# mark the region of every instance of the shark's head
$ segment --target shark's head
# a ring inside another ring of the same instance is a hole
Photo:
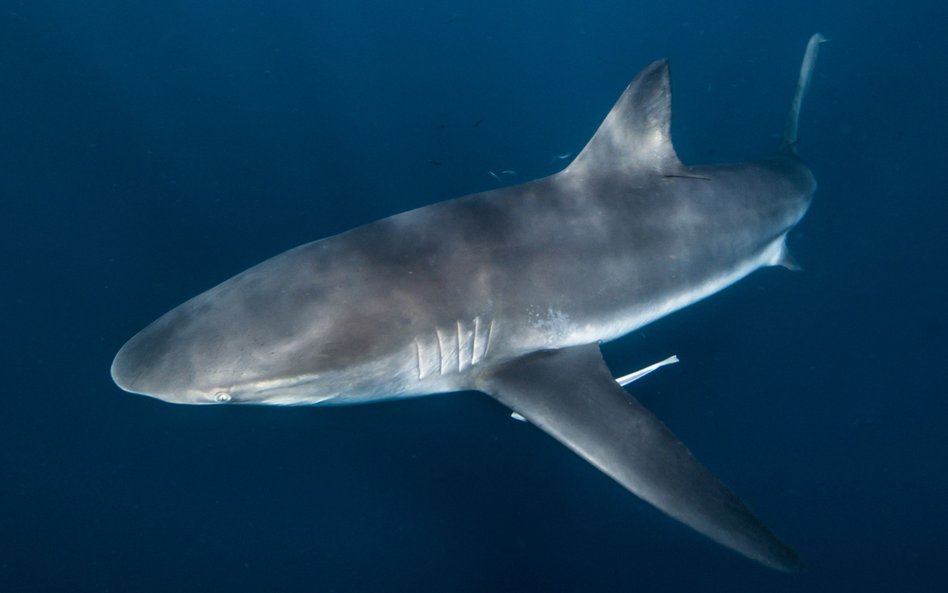
[[[124,390],[174,403],[195,404],[258,403],[299,403],[298,391],[308,384],[309,404],[332,397],[331,387],[320,392],[318,373],[298,373],[286,368],[286,360],[279,358],[284,346],[269,337],[270,331],[261,331],[261,326],[248,327],[242,323],[242,295],[226,296],[214,295],[217,287],[185,303],[164,315],[131,338],[118,352],[112,364],[111,373],[116,384]]]
[[[345,266],[335,264],[318,242],[290,251],[250,269],[171,310],[129,340],[116,355],[111,368],[112,378],[121,389],[175,403],[198,404],[242,403],[287,405],[323,403],[345,394],[347,401],[383,392],[395,395],[404,390],[412,372],[400,368],[404,346],[388,338],[395,332],[385,332],[386,320],[373,317],[365,308],[372,309],[371,300],[362,299],[358,308],[353,302],[353,292],[365,284],[352,269],[343,278]]]

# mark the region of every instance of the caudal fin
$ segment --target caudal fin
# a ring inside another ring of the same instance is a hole
[[[820,44],[828,40],[822,35],[818,32],[809,39],[800,71],[798,82],[786,124],[781,149],[785,152],[796,154],[796,148],[799,118],[802,104],[810,83],[812,74],[818,54]]]

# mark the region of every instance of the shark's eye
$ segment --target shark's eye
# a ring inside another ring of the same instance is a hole
[[[225,403],[231,401],[231,395],[225,392],[218,392],[215,396],[216,401],[220,403]]]

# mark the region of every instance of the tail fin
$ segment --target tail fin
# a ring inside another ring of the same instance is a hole
[[[784,131],[784,135],[781,147],[782,151],[792,154],[796,154],[796,148],[799,118],[802,103],[810,83],[812,74],[818,54],[820,44],[828,40],[822,35],[817,32],[809,39],[800,71],[798,82]]]

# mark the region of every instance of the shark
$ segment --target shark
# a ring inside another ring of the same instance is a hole
[[[746,504],[700,463],[677,437],[623,386],[676,357],[617,379],[602,358],[600,346],[713,294],[765,266],[797,267],[786,247],[786,236],[805,215],[816,189],[815,177],[796,152],[799,114],[823,36],[816,34],[809,39],[780,148],[774,157],[762,161],[690,166],[681,163],[672,144],[670,73],[666,59],[649,64],[630,83],[587,144],[565,168],[551,176],[424,206],[291,249],[244,271],[169,311],[128,340],[114,358],[110,374],[120,389],[178,404],[340,405],[463,391],[484,392],[576,453],[638,497],[713,540],[768,567],[793,572],[804,566],[798,554],[770,531]]]

